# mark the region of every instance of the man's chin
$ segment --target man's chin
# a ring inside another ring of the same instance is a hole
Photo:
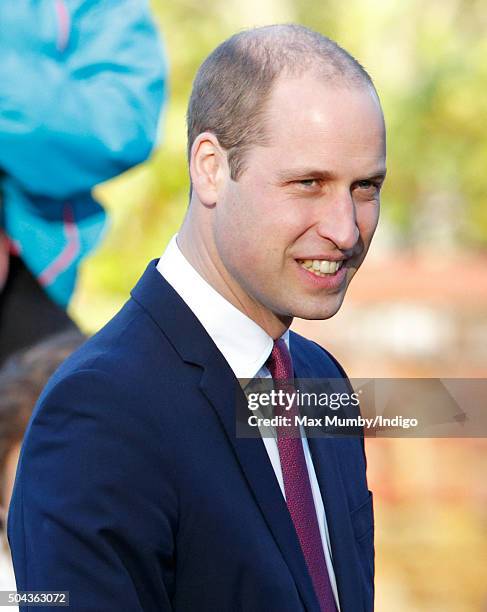
[[[330,296],[319,303],[306,303],[305,300],[294,310],[293,317],[308,320],[325,320],[334,316],[339,310],[343,302],[345,296],[345,292],[342,292],[332,298]]]
[[[324,312],[318,312],[298,314],[295,315],[295,318],[298,318],[306,320],[326,320],[332,318],[338,312],[339,308],[330,311]]]

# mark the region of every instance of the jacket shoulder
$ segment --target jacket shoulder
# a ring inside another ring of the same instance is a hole
[[[317,343],[291,331],[290,334],[290,343],[293,360],[297,367],[301,366],[301,372],[304,369],[307,376],[313,377],[332,378],[348,378],[344,369],[335,357],[328,351]]]

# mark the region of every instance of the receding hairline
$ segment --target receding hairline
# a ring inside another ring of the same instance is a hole
[[[236,48],[257,60],[270,62],[282,70],[299,74],[315,67],[320,66],[325,69],[324,75],[351,84],[365,81],[374,86],[371,77],[362,65],[346,50],[333,40],[324,35],[299,24],[276,24],[241,30],[221,44],[234,42]]]
[[[245,153],[251,147],[257,144],[265,145],[267,137],[266,130],[268,103],[277,84],[283,77],[296,78],[309,73],[318,80],[328,83],[332,87],[346,87],[369,86],[379,101],[373,81],[365,69],[352,55],[331,39],[302,25],[294,24],[277,24],[240,31],[221,43],[204,61],[195,78],[188,108],[188,161],[193,143],[199,134],[208,131],[214,134],[228,154],[233,178],[237,177],[243,169]]]

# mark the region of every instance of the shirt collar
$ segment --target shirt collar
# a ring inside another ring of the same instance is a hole
[[[157,269],[165,279],[178,293],[199,320],[227,361],[237,378],[254,378],[265,363],[273,348],[273,339],[255,322],[225,299],[198,273],[183,255],[177,243],[177,236],[174,236],[157,264]],[[289,345],[289,333],[287,329],[282,337]]]

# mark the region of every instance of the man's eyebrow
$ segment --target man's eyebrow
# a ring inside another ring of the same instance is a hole
[[[386,176],[387,172],[387,168],[382,168],[375,171],[368,175],[358,180],[384,180]]]
[[[329,171],[316,169],[311,167],[300,167],[292,169],[284,170],[278,173],[278,180],[284,182],[292,180],[297,180],[309,178],[312,178],[324,180],[329,180],[335,178],[335,174]]]
[[[280,182],[286,182],[312,178],[320,180],[331,180],[337,177],[333,172],[309,167],[300,167],[302,168],[297,168],[280,171],[277,176]],[[384,180],[387,172],[386,168],[379,168],[369,173],[355,180]]]

